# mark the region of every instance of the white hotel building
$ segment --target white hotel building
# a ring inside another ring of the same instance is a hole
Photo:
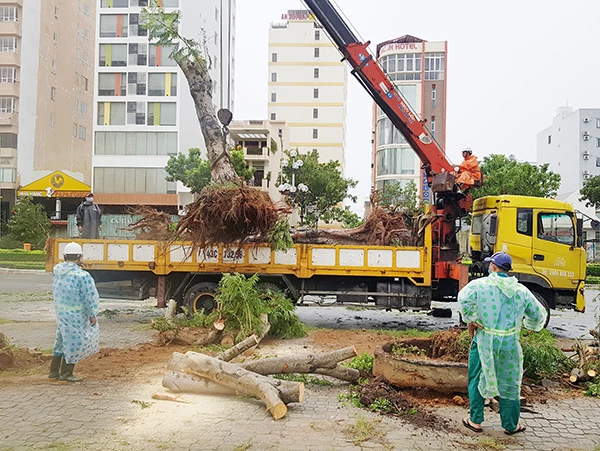
[[[141,9],[148,4],[148,0],[98,0],[96,25],[96,63],[94,124],[93,187],[96,202],[112,213],[122,213],[128,205],[153,205],[172,213],[177,213],[178,207],[192,201],[189,191],[179,183],[165,181],[165,166],[170,156],[204,144],[193,101],[185,78],[177,66],[169,57],[170,49],[149,43],[146,30],[140,26]],[[208,49],[212,62],[211,76],[214,81],[213,97],[216,108],[233,109],[235,10],[235,0],[157,0],[166,10],[181,9],[180,31],[183,36],[201,41],[206,37]]]
[[[341,61],[340,53],[330,40],[324,30],[320,28],[306,10],[292,10],[284,14],[281,22],[271,24],[269,32],[268,117],[269,121],[285,121],[289,127],[289,145],[303,153],[318,150],[321,161],[339,160],[343,170],[345,160],[345,133],[347,82],[347,70],[346,63]]]

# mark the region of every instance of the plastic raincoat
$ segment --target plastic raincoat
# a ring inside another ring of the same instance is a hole
[[[52,355],[63,355],[65,360],[69,364],[74,364],[99,351],[99,328],[98,323],[93,327],[90,322],[90,317],[96,317],[99,309],[99,296],[93,279],[89,273],[81,269],[77,264],[70,262],[65,262],[55,265],[53,272],[53,294],[54,304],[57,320],[56,341]]]
[[[471,155],[463,160],[458,169],[458,176],[456,180],[456,184],[461,184],[465,188],[473,186],[477,182],[481,180],[481,173],[479,164],[475,155]]]
[[[509,277],[492,272],[488,277],[474,280],[465,286],[458,294],[459,307],[464,321],[468,323],[475,322],[484,327],[475,334],[482,370],[478,387],[480,394],[485,398],[499,397],[511,400],[519,400],[523,369],[523,356],[519,339],[521,327],[537,331],[543,328],[547,313],[545,309],[525,286],[521,285],[515,277]]]

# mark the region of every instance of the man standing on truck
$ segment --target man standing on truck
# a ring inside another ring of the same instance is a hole
[[[63,255],[65,261],[56,265],[53,271],[53,296],[57,322],[56,341],[54,347],[49,378],[61,381],[76,382],[83,380],[72,375],[75,364],[89,356],[99,352],[99,327],[97,323],[97,316],[99,305],[99,296],[92,276],[81,268],[83,253],[81,246],[77,243],[72,242],[65,245]]]
[[[473,340],[470,351],[468,369],[470,412],[470,417],[463,419],[463,425],[474,432],[481,432],[484,418],[484,398],[499,397],[499,403],[501,422],[506,434],[510,435],[525,431],[525,425],[519,425],[520,411],[520,396],[523,368],[523,357],[519,339],[522,325],[528,329],[540,331],[545,323],[547,312],[530,291],[514,277],[509,277],[508,272],[512,270],[512,258],[507,253],[498,252],[484,260],[490,263],[489,276],[471,281],[458,294],[459,310],[468,326],[470,336]]]
[[[76,213],[76,221],[81,238],[90,239],[98,239],[102,230],[101,219],[102,213],[99,207],[94,202],[94,197],[92,192],[86,194],[85,200],[78,206]]]

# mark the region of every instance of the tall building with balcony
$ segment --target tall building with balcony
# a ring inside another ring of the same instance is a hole
[[[97,12],[97,32],[98,39],[96,55],[97,77],[95,87],[93,185],[96,202],[104,206],[106,211],[122,213],[131,205],[152,205],[173,213],[192,200],[189,190],[175,182],[167,182],[165,167],[169,157],[194,147],[204,148],[204,142],[186,79],[176,64],[169,56],[172,49],[149,42],[147,30],[142,26],[141,9],[148,5],[148,0],[99,0]],[[213,66],[209,72],[214,82],[213,101],[217,108],[233,109],[235,9],[235,0],[206,0],[200,1],[158,0],[166,11],[181,10],[180,34],[202,42],[206,39],[206,47]]]
[[[80,0],[66,3],[58,0],[0,0],[0,197],[0,217],[5,220],[19,193],[19,188],[61,170],[60,176],[55,178],[55,186],[50,185],[38,196],[38,202],[48,204],[47,209],[52,212],[57,198],[53,191],[69,194],[63,189],[72,182],[81,186],[91,183],[92,123],[92,96],[95,16],[93,16],[94,0]],[[80,199],[64,200],[67,208],[74,208]]]
[[[537,164],[549,164],[549,169],[561,175],[561,185],[557,194],[571,193],[578,190],[582,187],[585,180],[591,177],[600,175],[600,109],[594,108],[579,109],[575,110],[571,107],[560,107],[550,126],[537,134]]]
[[[290,147],[304,153],[318,150],[321,161],[339,160],[343,170],[345,163],[345,132],[347,85],[347,63],[340,61],[340,53],[307,10],[291,10],[282,16],[281,22],[271,24],[269,35],[268,114],[271,121],[285,121],[289,127],[289,136]]]
[[[418,117],[427,121],[426,126],[441,148],[445,149],[446,131],[446,81],[445,70],[447,55],[447,41],[430,42],[408,35],[378,44],[377,58],[381,66],[411,106]],[[430,200],[430,193],[421,169],[421,161],[398,130],[394,127],[382,110],[375,105],[374,112],[373,167],[372,178],[375,189],[384,190],[387,185],[399,183],[403,186],[413,180],[417,185],[421,199],[427,204]]]

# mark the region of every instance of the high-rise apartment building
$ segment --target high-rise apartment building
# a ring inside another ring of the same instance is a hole
[[[154,205],[173,213],[177,213],[177,206],[189,203],[192,199],[187,189],[180,184],[165,181],[165,166],[169,157],[193,147],[203,148],[204,144],[193,101],[185,78],[174,61],[169,56],[172,49],[149,42],[146,29],[142,26],[141,9],[148,5],[148,0],[99,0],[97,12],[97,45],[96,54],[97,76],[95,92],[96,105],[95,112],[93,171],[93,184],[96,201],[109,211],[121,212],[130,205]],[[209,72],[214,82],[213,101],[217,108],[233,109],[235,9],[235,0],[158,0],[167,12],[178,8],[181,12],[180,34],[205,43],[212,65]]]
[[[557,194],[570,193],[579,190],[587,178],[600,175],[600,109],[579,109],[574,111],[572,107],[560,107],[550,126],[537,134],[537,164],[548,164],[551,171],[558,173],[561,177],[561,185]]]
[[[74,178],[76,182],[91,183],[92,123],[94,56],[94,37],[95,21],[93,0],[81,0],[70,2],[55,0],[0,0],[0,187],[1,217],[5,219],[16,200],[18,188],[57,171],[61,171]],[[60,190],[66,181],[62,175],[55,180],[55,189]],[[49,191],[44,191],[44,197],[53,197],[53,186],[48,186]],[[49,199],[47,209],[53,210],[54,199]]]
[[[446,76],[445,72],[447,48],[447,41],[430,42],[408,35],[378,44],[377,58],[382,68],[395,83],[418,117],[427,121],[426,125],[432,136],[444,150],[446,135]],[[380,108],[374,106],[373,170],[372,179],[375,189],[382,190],[389,184],[398,183],[404,185],[412,180],[416,183],[422,200],[427,203],[431,200],[419,159],[402,135],[393,125]]]
[[[340,53],[307,10],[292,10],[284,14],[281,22],[271,24],[269,32],[268,117],[270,121],[285,121],[289,127],[289,147],[298,149],[302,153],[318,150],[321,161],[338,160],[343,168],[345,163],[345,133],[347,82],[347,70],[345,62],[340,61]]]

